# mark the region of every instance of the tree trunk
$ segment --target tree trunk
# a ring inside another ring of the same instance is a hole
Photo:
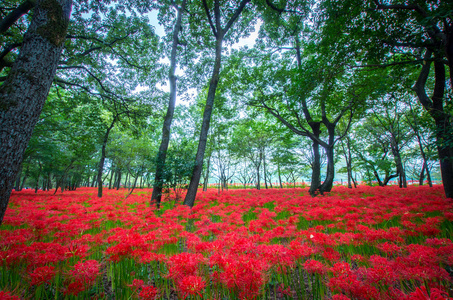
[[[193,208],[203,166],[203,162],[207,141],[207,139],[214,102],[215,95],[218,83],[221,64],[221,55],[222,49],[223,33],[217,31],[216,48],[216,54],[214,67],[210,82],[206,103],[203,115],[202,125],[199,140],[194,169],[193,170],[191,179],[185,199],[183,204]]]
[[[30,25],[24,37],[22,46],[18,57],[4,82],[0,87],[0,224],[2,223],[9,199],[24,153],[49,92],[56,70],[64,43],[72,4],[71,0],[43,0],[37,2]]]
[[[124,198],[126,199],[132,194],[136,186],[140,171],[138,171],[134,180],[134,181],[133,185],[130,191],[126,197]]]
[[[15,191],[19,191],[20,187],[21,180],[22,174],[22,163],[19,168],[19,171],[17,175],[16,176],[15,185],[14,187]]]
[[[186,0],[183,0],[179,9],[177,9],[177,19],[173,31],[173,37],[171,54],[169,75],[170,89],[169,102],[162,130],[162,138],[156,160],[156,169],[153,190],[151,198],[151,206],[155,201],[157,209],[160,207],[162,192],[164,171],[167,153],[171,132],[171,127],[175,106],[177,90],[175,70],[176,70],[176,60],[178,41],[178,36],[181,28],[182,16],[185,9]]]
[[[283,189],[282,181],[281,176],[280,165],[281,164],[277,163],[278,176],[280,188]]]
[[[128,188],[128,182],[129,176],[129,172],[127,172],[126,175],[124,187],[127,188]]]
[[[431,100],[426,93],[425,87],[429,74],[431,63],[428,62],[432,55],[431,51],[427,50],[421,71],[416,83],[413,88],[420,102],[435,121],[436,129],[436,135],[438,155],[440,160],[441,175],[446,198],[453,198],[453,150],[452,135],[453,129],[451,125],[451,116],[448,110],[446,112],[443,106],[445,90],[445,67],[442,61],[434,61],[435,73],[435,84]]]
[[[263,164],[263,172],[264,178],[265,188],[268,189],[268,186],[266,172],[266,165],[265,158],[266,160],[264,150],[260,149],[260,153],[262,150]]]
[[[118,170],[118,172],[116,184],[116,189],[118,190],[120,189],[121,181],[122,174],[121,170]]]
[[[333,186],[333,180],[335,175],[334,164],[334,148],[333,146],[326,149],[325,149],[327,156],[327,166],[326,177],[320,188],[320,193],[322,194],[326,192],[330,192]]]
[[[396,146],[392,146],[392,152],[394,157],[398,175],[399,175],[399,178],[398,183],[400,188],[406,188],[407,186],[406,176],[399,149],[395,147],[398,147]]]
[[[203,160],[207,142],[207,138],[217,85],[218,85],[221,64],[222,46],[223,39],[225,35],[239,16],[247,3],[252,0],[242,0],[232,16],[228,21],[224,29],[221,26],[221,19],[220,4],[218,0],[214,0],[215,22],[215,26],[211,18],[206,0],[203,0],[203,4],[205,8],[210,25],[216,38],[215,57],[214,67],[209,86],[207,98],[204,111],[198,147],[195,161],[195,165],[193,170],[191,179],[186,196],[184,200],[183,204],[192,207],[194,205],[203,165]]]
[[[321,165],[320,161],[319,144],[316,140],[312,140],[313,159],[312,166],[312,170],[311,183],[310,187],[309,192],[311,196],[315,196],[321,185],[320,174],[321,176],[321,171],[320,169]],[[316,137],[319,137],[320,133],[320,123],[318,122],[311,125],[313,132]]]
[[[113,127],[117,119],[118,115],[116,115],[113,119],[104,136],[101,152],[101,156],[98,169],[97,179],[98,189],[98,193],[97,195],[100,199],[102,196],[103,183],[102,180],[102,175],[104,167],[104,164],[106,156],[106,147],[108,140],[109,134]]]
[[[109,182],[109,189],[113,188],[112,187],[112,182],[115,172],[113,167],[112,165],[111,172]]]
[[[206,174],[204,178],[203,187],[203,191],[207,191],[207,189],[209,181],[210,164],[211,157],[212,155],[212,151],[208,158],[206,172]]]

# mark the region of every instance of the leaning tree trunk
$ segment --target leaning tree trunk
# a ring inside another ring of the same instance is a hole
[[[217,0],[214,1],[215,26],[211,18],[208,7],[207,1],[203,0],[203,4],[205,8],[210,25],[216,38],[215,59],[214,67],[209,86],[207,98],[204,111],[198,147],[191,179],[185,199],[183,204],[192,207],[194,205],[203,166],[203,160],[207,142],[207,138],[214,101],[216,91],[219,80],[221,63],[222,47],[223,38],[242,12],[246,4],[252,0],[242,0],[236,9],[224,28],[221,27],[221,21],[220,2]]]
[[[16,175],[32,133],[48,95],[65,40],[72,4],[72,0],[42,0],[37,2],[30,25],[24,37],[20,53],[6,79],[0,88],[0,224],[2,223]]]
[[[151,199],[151,205],[155,202],[158,209],[161,203],[165,164],[169,142],[170,140],[171,126],[175,107],[176,97],[176,77],[175,73],[176,67],[176,58],[178,42],[178,36],[181,28],[182,16],[185,9],[186,0],[183,0],[177,14],[177,18],[173,32],[173,41],[171,53],[169,77],[170,87],[170,94],[168,106],[162,130],[162,138],[157,157],[155,177]]]
[[[200,134],[198,147],[194,166],[190,183],[184,201],[184,205],[191,207],[194,205],[198,187],[200,180],[203,167],[203,162],[207,141],[207,139],[214,102],[215,95],[219,79],[221,63],[221,57],[223,36],[219,31],[218,34],[216,44],[216,52],[215,63],[210,82],[206,103],[203,115],[202,125]]]

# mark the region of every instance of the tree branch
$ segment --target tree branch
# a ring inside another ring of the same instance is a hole
[[[212,20],[212,18],[206,0],[203,0],[203,4],[208,21],[211,28],[215,37],[217,37],[217,32]]]
[[[251,1],[252,0],[242,0],[239,6],[235,11],[233,15],[228,22],[224,29],[225,34],[226,33],[239,16],[246,5],[247,3]]]
[[[427,50],[424,58],[423,65],[418,78],[415,84],[412,88],[416,93],[419,99],[419,100],[423,106],[427,111],[430,111],[432,107],[432,102],[431,100],[426,93],[425,87],[428,77],[430,69],[431,62],[430,60],[432,52],[429,50]]]
[[[1,20],[0,25],[0,33],[2,34],[6,32],[18,19],[29,12],[36,5],[36,1],[34,0],[26,0],[25,2],[20,5],[15,9],[8,14],[5,18]]]

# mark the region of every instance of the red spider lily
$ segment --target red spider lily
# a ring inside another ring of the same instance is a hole
[[[182,295],[184,300],[186,297],[190,296],[194,296],[198,295],[198,296],[202,297],[202,291],[204,290],[205,286],[205,282],[203,278],[199,276],[197,276],[190,275],[184,277],[180,280],[178,282],[177,287],[179,291]]]
[[[336,294],[332,296],[331,300],[351,300],[350,298],[342,294]]]
[[[13,295],[10,294],[12,293],[5,291],[1,291],[0,289],[0,300],[20,300],[20,297]]]
[[[168,260],[167,263],[168,270],[169,272],[168,277],[178,281],[183,278],[190,275],[195,276],[197,275],[199,266],[203,263],[204,259],[203,255],[199,254],[185,253],[182,253],[171,256]]]
[[[77,281],[70,283],[64,290],[64,294],[67,295],[72,295],[77,296],[79,293],[84,291],[85,289],[85,287],[83,283],[79,281]]]
[[[215,271],[213,274],[213,278],[218,282],[224,285],[230,289],[239,292],[239,297],[250,299],[254,299],[259,296],[260,290],[266,282],[266,272],[270,267],[266,261],[255,257],[255,255],[247,253],[242,255],[232,254],[226,256],[217,254],[212,255],[210,263],[212,267],[219,267],[220,271]]]
[[[73,269],[70,273],[71,279],[73,282],[69,283],[65,291],[65,294],[72,295],[76,295],[81,292],[92,286],[95,282],[100,273],[100,264],[95,260],[89,260],[82,262],[80,262],[74,265]]]
[[[159,291],[156,287],[152,286],[142,286],[139,295],[139,299],[148,300],[152,300],[157,299],[159,292]]]
[[[448,294],[445,292],[438,289],[434,288],[431,289],[431,294],[429,295],[427,291],[425,286],[420,286],[422,287],[419,287],[407,297],[407,300],[445,300],[450,299],[452,298],[448,298]]]
[[[38,286],[45,283],[48,283],[55,275],[56,274],[55,269],[53,266],[43,266],[45,267],[40,267],[36,268],[33,272],[29,273],[29,275],[31,279],[31,284],[34,285]]]
[[[307,272],[312,274],[314,273],[322,275],[326,273],[326,266],[320,262],[318,261],[309,259],[303,264],[304,268]]]
[[[283,294],[291,297],[292,296],[291,293],[291,288],[289,287],[285,288],[284,284],[280,284],[277,289],[279,292]]]

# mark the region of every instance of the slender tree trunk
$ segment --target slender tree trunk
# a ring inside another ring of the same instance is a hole
[[[191,179],[186,196],[184,200],[184,205],[191,207],[194,205],[203,166],[203,162],[207,141],[207,139],[214,102],[215,94],[218,85],[221,63],[221,55],[222,49],[223,33],[217,32],[218,35],[216,41],[216,55],[214,67],[210,83],[205,107],[203,115],[202,125],[200,133],[199,142],[195,161],[195,165],[193,170]]]
[[[113,188],[112,187],[112,180],[114,176],[115,172],[113,167],[112,165],[111,172],[109,182],[109,189]]]
[[[191,179],[186,196],[184,200],[183,204],[192,207],[194,205],[202,170],[204,157],[207,141],[207,137],[209,129],[210,121],[213,108],[216,91],[219,80],[220,69],[221,65],[222,45],[223,39],[225,35],[239,16],[246,5],[251,0],[242,0],[232,16],[228,21],[226,26],[222,29],[221,22],[221,17],[220,4],[218,0],[214,1],[215,26],[209,13],[208,5],[206,0],[203,0],[203,4],[205,8],[210,25],[216,38],[215,57],[214,67],[209,86],[207,98],[204,111],[198,147],[195,161],[195,165],[193,170]]]
[[[181,28],[182,16],[185,9],[186,0],[183,0],[179,9],[178,9],[176,22],[173,31],[173,39],[170,62],[169,80],[170,84],[170,93],[168,106],[162,130],[162,138],[156,160],[156,169],[153,190],[151,198],[151,206],[155,201],[157,209],[158,207],[159,209],[162,195],[163,180],[165,164],[171,132],[171,127],[175,106],[177,90],[175,70],[176,70],[176,60],[178,41],[178,36]]]
[[[117,119],[118,115],[116,115],[113,119],[104,136],[103,142],[101,150],[101,156],[98,168],[97,180],[98,188],[98,193],[97,195],[100,199],[102,196],[103,183],[102,180],[102,175],[104,167],[104,164],[106,156],[106,148],[110,131],[112,130]]]
[[[72,4],[71,0],[43,0],[37,2],[28,30],[24,36],[23,43],[18,56],[4,83],[0,87],[0,224],[2,223],[9,199],[24,153],[49,92],[56,70],[64,43]]]
[[[140,171],[138,171],[134,180],[133,185],[130,191],[126,197],[125,199],[127,199],[133,192],[136,186]]]
[[[281,163],[277,163],[278,176],[280,188],[283,189],[282,181],[281,177],[280,164]]]
[[[124,187],[127,188],[128,188],[128,182],[129,176],[129,172],[126,172],[126,175]]]
[[[206,174],[204,178],[203,187],[203,191],[207,191],[207,187],[209,182],[210,163],[211,158],[212,154],[212,151],[208,158],[206,172]]]
[[[268,186],[266,172],[266,163],[265,159],[266,161],[264,150],[262,151],[263,155],[262,153],[263,161],[263,172],[264,178],[265,188],[268,189]]]
[[[15,185],[14,187],[15,191],[19,191],[20,187],[20,185],[22,174],[22,163],[20,167],[19,166],[19,171],[17,175],[16,176]]]

